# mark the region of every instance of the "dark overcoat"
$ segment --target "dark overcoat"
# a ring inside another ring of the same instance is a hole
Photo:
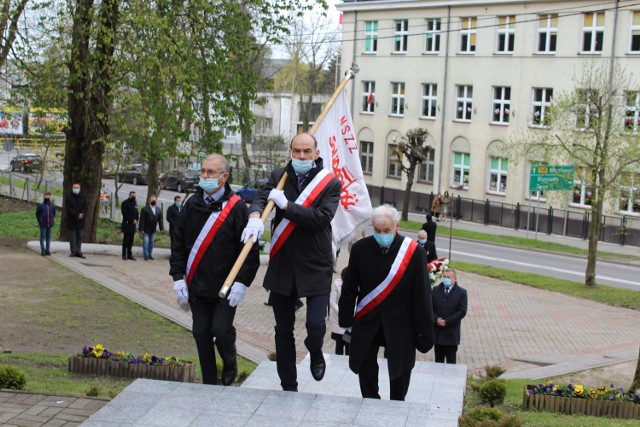
[[[164,230],[163,217],[162,211],[159,206],[156,206],[155,215],[149,204],[146,204],[143,208],[140,214],[139,231],[149,234],[155,233],[158,227],[162,232]]]
[[[82,193],[76,194],[70,192],[65,199],[65,208],[67,215],[67,220],[66,225],[67,229],[72,230],[83,229],[88,208],[87,202],[85,197]],[[80,212],[86,215],[81,219],[77,219]]]
[[[448,295],[445,295],[445,286],[441,284],[433,288],[432,294],[435,335],[435,344],[450,346],[459,345],[461,340],[461,321],[466,315],[468,302],[467,291],[463,288],[456,284],[453,285]],[[435,325],[435,320],[439,317],[443,318],[446,322],[446,326],[442,327]]]
[[[129,234],[135,234],[137,226],[137,222],[139,219],[139,212],[137,207],[137,203],[135,199],[127,198],[121,205],[122,220],[121,227],[121,232]]]

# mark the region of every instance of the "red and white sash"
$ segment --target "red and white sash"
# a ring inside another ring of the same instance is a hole
[[[201,230],[190,252],[186,269],[186,282],[188,286],[204,254],[212,242],[223,223],[237,202],[242,199],[238,196],[234,194],[228,201],[223,203],[224,205],[223,210],[216,212],[212,212],[207,221]]]
[[[321,169],[294,202],[305,207],[311,206],[318,196],[325,189],[329,182],[333,179],[335,175],[325,169]],[[274,231],[271,242],[270,258],[273,258],[297,226],[297,224],[292,222],[287,219],[283,219],[278,225]]]
[[[364,297],[358,304],[355,311],[355,319],[359,319],[381,303],[395,288],[404,274],[411,259],[418,245],[416,241],[406,236],[402,243],[399,251],[394,261],[386,278],[373,290]]]

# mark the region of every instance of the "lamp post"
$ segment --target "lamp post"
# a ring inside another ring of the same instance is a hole
[[[449,262],[451,261],[452,241],[453,216],[453,209],[451,209],[451,204],[455,197],[454,193],[451,193],[450,197],[449,198],[449,202],[448,211],[450,220],[449,235],[449,255],[448,253]]]

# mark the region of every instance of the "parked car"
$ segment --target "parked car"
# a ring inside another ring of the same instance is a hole
[[[252,203],[254,200],[258,192],[266,183],[268,179],[257,179],[259,180],[254,180],[247,183],[242,187],[240,189],[236,190],[236,194],[240,196],[245,203]]]
[[[144,185],[148,184],[148,176],[147,178],[148,169],[147,165],[143,164],[132,164],[126,166],[123,171],[119,173],[119,181],[126,183],[131,183],[134,185]]]
[[[36,170],[42,165],[42,159],[40,155],[36,154],[25,153],[16,155],[10,162],[10,171],[32,172],[35,168]]]
[[[195,170],[172,170],[163,175],[161,182],[164,189],[174,190],[178,192],[182,192],[186,190],[194,190],[198,188],[199,178],[199,171]]]

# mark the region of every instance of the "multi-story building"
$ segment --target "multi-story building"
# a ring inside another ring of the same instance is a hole
[[[404,191],[406,179],[401,169],[396,147],[407,130],[419,127],[429,130],[430,156],[419,168],[413,191],[427,194],[447,191],[472,199],[523,205],[532,199],[544,205],[579,210],[589,209],[589,189],[582,186],[577,176],[571,196],[562,199],[559,207],[553,197],[529,192],[529,162],[510,159],[505,145],[528,129],[544,128],[545,113],[552,103],[554,94],[575,90],[575,78],[596,59],[607,60],[613,56],[614,61],[631,72],[640,71],[640,3],[629,1],[578,1],[466,0],[445,1],[431,0],[347,0],[336,6],[343,14],[342,66],[356,62],[360,69],[353,82],[352,110],[361,152],[363,169],[374,203],[390,200],[390,195]],[[640,191],[633,187],[612,190],[606,211],[633,214],[633,207],[640,206]],[[631,88],[626,100],[627,115],[637,124],[640,104],[638,86]],[[394,201],[402,203],[402,197],[394,197]]]

